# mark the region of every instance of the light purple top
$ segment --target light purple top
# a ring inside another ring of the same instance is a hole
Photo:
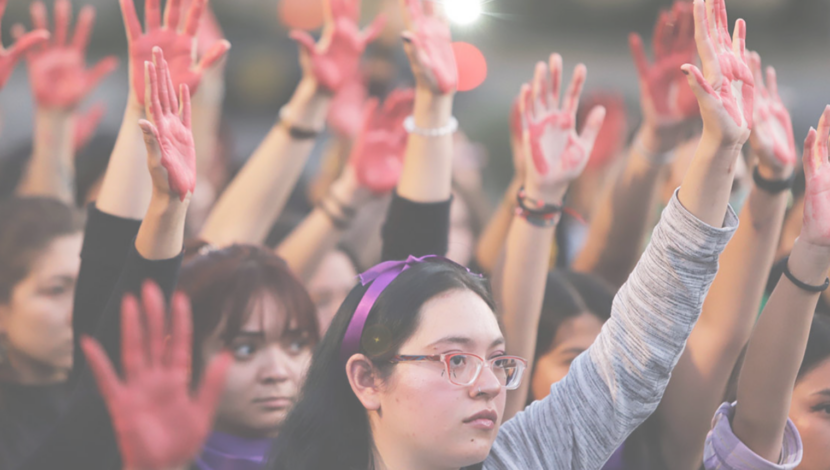
[[[759,456],[736,437],[731,427],[731,423],[735,410],[735,404],[724,403],[719,409],[713,419],[712,429],[707,437],[704,454],[704,466],[708,470],[793,470],[801,463],[803,450],[800,436],[793,422],[788,420],[786,424],[781,457],[777,463],[770,462]]]
[[[258,470],[262,468],[272,443],[272,439],[247,439],[219,432],[213,431],[204,446],[201,455],[196,459],[195,466],[200,470]]]

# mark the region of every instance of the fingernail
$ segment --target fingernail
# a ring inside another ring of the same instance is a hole
[[[405,42],[410,43],[411,41],[411,39],[405,36],[402,36],[402,40]]]

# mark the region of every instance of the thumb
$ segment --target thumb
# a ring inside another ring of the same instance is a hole
[[[233,361],[233,358],[230,353],[226,351],[214,358],[207,367],[206,373],[197,393],[196,404],[203,414],[212,417],[222,394],[228,369]]]
[[[293,30],[290,34],[290,38],[299,44],[302,50],[310,56],[314,56],[316,52],[316,44],[314,40],[310,34],[305,31],[301,30]]]
[[[143,119],[139,121],[139,127],[141,128],[148,153],[152,156],[160,156],[159,134],[156,126],[149,121]]]
[[[595,106],[590,112],[587,118],[580,137],[583,142],[588,154],[589,155],[602,128],[606,114],[606,109],[602,106]]]
[[[685,64],[680,68],[687,77],[688,82],[699,103],[713,98],[717,96],[713,88],[705,78],[702,73],[695,65],[689,64]]]

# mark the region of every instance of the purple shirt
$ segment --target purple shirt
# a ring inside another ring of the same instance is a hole
[[[756,454],[736,437],[731,427],[731,421],[734,415],[735,404],[724,403],[719,409],[713,419],[712,429],[707,437],[704,453],[704,466],[708,470],[793,470],[801,463],[803,450],[800,436],[793,422],[788,419],[785,429],[784,439],[782,445],[782,454],[778,463],[769,462]]]
[[[219,432],[214,430],[209,437],[202,450],[201,454],[196,460],[196,467],[201,470],[258,470],[262,468],[272,443],[272,439],[246,439]]]

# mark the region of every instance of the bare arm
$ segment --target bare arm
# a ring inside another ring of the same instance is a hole
[[[537,66],[532,89],[526,84],[522,91],[522,108],[526,124],[526,168],[525,189],[527,198],[548,205],[561,206],[567,187],[584,169],[605,116],[605,108],[597,107],[591,111],[582,134],[576,134],[575,120],[579,99],[587,72],[583,63],[577,66],[561,109],[559,105],[562,59],[558,54],[552,54],[549,65],[541,63]],[[543,302],[552,240],[558,218],[542,224],[538,217],[524,212],[514,216],[506,242],[503,275],[501,286],[501,306],[504,313],[505,335],[509,354],[532,359],[535,349],[537,327]],[[524,385],[509,394],[504,420],[509,419],[523,409],[531,380],[525,380]],[[551,75],[551,94],[547,95],[548,69]],[[556,124],[563,121],[571,122],[568,128]]]
[[[677,2],[671,12],[663,11],[655,27],[666,34],[655,34],[655,62],[649,65],[640,35],[631,34],[630,45],[639,77],[643,123],[631,148],[627,162],[614,183],[603,190],[597,212],[592,219],[586,244],[573,263],[573,270],[592,273],[604,279],[617,288],[623,284],[639,259],[654,209],[661,171],[671,161],[675,149],[681,143],[690,123],[697,119],[697,109],[684,101],[688,88],[678,66],[686,62],[693,62],[695,55],[693,36],[693,16],[690,5]]]
[[[711,424],[711,416],[722,400],[723,393],[736,361],[749,337],[759,309],[781,230],[790,191],[771,193],[754,185],[741,215],[740,227],[721,257],[721,268],[704,303],[701,316],[688,341],[687,347],[676,368],[658,411],[658,416],[662,425],[662,454],[670,457],[674,468],[683,469],[698,468],[701,462],[706,433]],[[771,93],[767,92],[760,70],[760,58],[750,61],[755,71],[756,94],[754,127],[750,139],[751,146],[758,159],[759,175],[768,180],[785,180],[793,175],[796,154],[789,115],[778,97],[774,70],[770,74],[769,86]]]
[[[32,158],[24,174],[17,191],[21,196],[38,196],[51,197],[70,205],[74,205],[74,117],[72,112],[67,110],[38,108],[35,119],[35,131]]]
[[[738,384],[738,405],[733,421],[733,432],[747,447],[763,458],[777,463],[781,454],[783,437],[796,377],[803,358],[812,319],[820,294],[801,289],[785,276],[782,276],[752,334]],[[818,287],[824,283],[830,266],[830,231],[826,222],[830,211],[830,201],[827,196],[830,185],[830,163],[828,159],[828,136],[830,132],[830,105],[821,116],[817,132],[811,129],[805,142],[804,165],[807,183],[803,229],[793,248],[788,264],[790,271],[797,280]]]

